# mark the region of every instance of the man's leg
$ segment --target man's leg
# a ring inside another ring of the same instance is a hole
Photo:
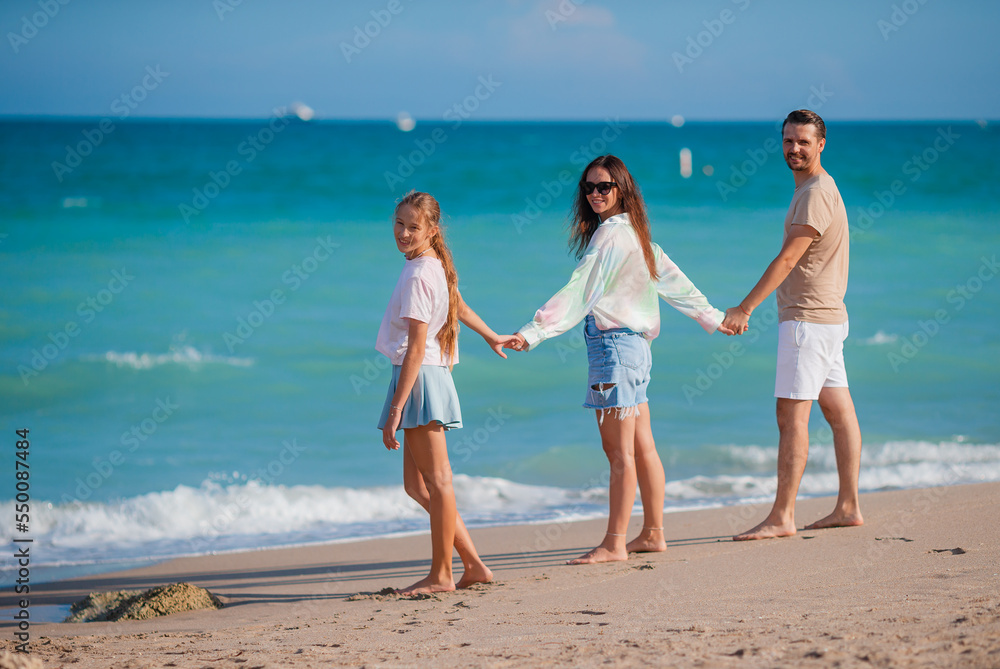
[[[825,417],[832,428],[839,481],[838,499],[834,511],[828,516],[806,527],[808,529],[862,525],[864,521],[860,509],[858,488],[862,437],[852,398],[848,387],[824,387],[820,393],[818,401]]]
[[[790,536],[795,534],[794,507],[798,488],[807,460],[809,443],[808,426],[812,400],[776,399],[776,415],[780,434],[777,473],[777,490],[775,502],[768,516],[763,522],[746,532],[732,537],[737,541]]]

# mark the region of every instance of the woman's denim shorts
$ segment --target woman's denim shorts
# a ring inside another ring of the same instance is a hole
[[[593,315],[585,317],[584,334],[587,347],[589,368],[588,379],[588,391],[583,407],[600,410],[618,409],[619,417],[635,414],[625,410],[647,402],[647,388],[650,378],[652,359],[649,343],[642,335],[627,328],[597,329]],[[611,384],[615,384],[602,390],[600,388]]]

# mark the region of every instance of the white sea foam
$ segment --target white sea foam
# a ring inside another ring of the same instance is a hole
[[[861,344],[870,346],[875,345],[882,345],[895,343],[898,339],[898,335],[894,334],[888,334],[879,329],[872,337],[860,340]]]
[[[1000,445],[967,443],[960,435],[950,441],[934,442],[916,440],[892,441],[877,445],[863,444],[861,463],[863,469],[911,463],[961,464],[974,463],[1000,463]],[[746,446],[727,446],[722,451],[735,462],[757,467],[764,466],[772,467],[776,465],[778,451],[777,447]],[[836,466],[835,452],[831,444],[814,444],[810,445],[809,458],[810,465],[835,470]],[[911,485],[923,485],[918,480]]]
[[[268,485],[255,481],[223,484],[211,479],[197,488],[186,486],[110,502],[59,504],[36,501],[32,507],[33,563],[38,566],[99,564],[114,560],[137,560],[336,541],[427,531],[427,516],[399,485],[364,488]],[[958,438],[949,442],[901,441],[864,447],[860,486],[866,491],[947,485],[1000,480],[1000,444],[970,444]],[[454,484],[458,506],[470,526],[575,520],[605,516],[607,512],[607,487],[565,488],[522,484],[499,478],[455,475]],[[701,475],[666,483],[667,510],[770,501],[775,493],[776,479],[773,469],[777,449],[730,446],[731,465],[744,462],[753,466],[752,474]],[[803,495],[835,495],[838,486],[834,453],[831,445],[812,446],[809,465],[799,488]],[[0,538],[11,546],[13,527],[0,525]],[[5,571],[14,568],[9,556],[2,565]]]
[[[35,535],[35,565],[71,565],[137,557],[190,555],[235,550],[248,550],[266,546],[323,542],[417,531],[427,528],[426,513],[398,486],[363,488],[264,485],[256,481],[223,485],[208,480],[198,488],[183,485],[169,491],[150,493],[114,502],[59,504],[37,502],[33,505],[32,528]],[[606,504],[606,490],[576,490],[519,484],[505,479],[455,475],[454,482],[457,502],[467,520],[480,525],[571,517],[575,519],[600,515]],[[9,528],[0,534],[5,542],[13,540]]]
[[[255,362],[253,358],[214,355],[210,353],[204,353],[190,346],[186,346],[173,349],[166,353],[146,353],[109,351],[101,355],[86,355],[81,357],[82,360],[90,362],[102,361],[114,364],[118,367],[128,367],[138,370],[144,370],[168,364],[181,364],[191,366],[197,366],[211,364],[221,364],[239,367],[245,367],[252,366]]]
[[[75,197],[64,197],[61,203],[63,208],[77,208],[100,207],[101,203],[101,197],[93,197],[77,196]]]
[[[924,441],[895,441],[877,445],[865,445],[862,450],[860,488],[869,491],[945,485],[974,482],[1000,480],[1000,444],[970,444],[957,436],[953,441],[935,443]],[[668,500],[694,500],[714,497],[721,500],[730,500],[773,496],[776,486],[775,468],[777,461],[777,447],[730,446],[721,450],[735,464],[744,464],[758,471],[752,474],[736,475],[699,476],[667,482],[666,495]],[[800,486],[800,493],[808,495],[835,494],[838,486],[835,452],[831,444],[810,445],[809,464]],[[763,468],[767,468],[767,473],[758,473]]]
[[[763,447],[755,445],[747,446],[739,446],[731,445],[722,448],[723,454],[728,458],[738,464],[744,464],[754,467],[773,466],[776,461],[777,453],[777,447]]]

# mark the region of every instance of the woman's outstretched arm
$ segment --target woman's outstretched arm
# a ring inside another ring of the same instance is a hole
[[[718,330],[726,334],[733,334],[729,328],[720,328],[724,318],[724,313],[713,307],[708,300],[670,258],[662,250],[659,246],[654,244],[654,255],[656,259],[659,278],[656,287],[659,297],[679,311],[697,321],[709,333]]]

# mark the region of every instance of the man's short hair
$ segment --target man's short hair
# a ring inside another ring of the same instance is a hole
[[[826,128],[823,119],[813,111],[805,109],[790,112],[782,124],[782,134],[785,127],[789,122],[795,125],[811,125],[815,126],[818,139],[826,139]]]

